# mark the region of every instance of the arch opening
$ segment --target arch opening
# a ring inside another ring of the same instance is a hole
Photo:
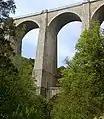
[[[22,41],[21,54],[22,56],[28,58],[35,59],[36,55],[37,42],[38,40],[39,28],[35,29],[34,29],[30,31],[23,37]]]
[[[19,68],[22,68],[22,72],[21,77],[27,78],[25,79],[28,80],[30,79],[31,80],[32,73],[34,65],[36,50],[37,43],[38,39],[39,27],[35,22],[31,21],[26,21],[24,22],[23,22],[17,26],[16,43],[15,41],[16,50],[15,48],[16,54],[16,60],[15,60],[17,65],[18,65]],[[18,56],[19,54],[19,58]]]
[[[38,24],[33,21],[25,21],[21,23],[17,26],[17,28],[19,31],[19,35],[17,34],[18,35],[17,38],[17,50],[16,48],[17,52],[16,50],[17,54],[21,55],[19,54],[23,54],[23,52],[25,52],[25,43],[27,43],[28,41],[28,47],[26,47],[26,49],[30,49],[28,48],[32,49],[31,48],[29,45],[29,44],[33,45],[32,44],[36,43],[38,38],[37,36],[39,31],[39,27]],[[35,31],[36,33],[37,31],[35,40],[33,40],[35,36]],[[34,36],[30,35],[34,33]],[[29,41],[30,37],[32,39]],[[36,45],[36,44],[33,46],[35,47]]]
[[[74,37],[80,37],[79,36],[80,32],[81,34],[81,29],[82,25],[81,24],[82,20],[81,19],[77,14],[69,12],[65,12],[67,13],[63,13],[57,16],[53,19],[49,25],[49,34],[50,32],[49,37],[48,41],[49,40],[51,44],[51,47],[53,43],[53,52],[49,53],[51,54],[52,57],[53,55],[53,59],[56,59],[52,61],[55,63],[53,67],[53,69],[58,66],[61,66],[59,65],[61,64],[56,62],[60,60],[58,56],[63,52],[59,50],[61,49],[59,48],[62,48],[62,47],[60,47],[60,40],[63,42],[63,43],[61,43],[63,46],[66,38],[68,40],[67,36],[69,37],[70,37],[71,33],[73,36],[76,34],[73,34],[77,28],[76,24],[77,25],[78,23],[80,28],[75,32],[79,32],[79,34],[77,36]],[[67,32],[67,35],[66,37],[64,36],[65,38],[65,40],[63,37],[63,36],[60,35],[61,33],[66,35],[65,32]],[[67,29],[64,33],[62,33],[64,28]],[[70,40],[66,41],[67,46],[69,42],[68,41]],[[74,30],[72,26],[73,26],[73,24],[75,28]],[[71,27],[73,29],[70,29],[70,25]],[[51,61],[50,64],[53,64]],[[65,49],[63,48],[64,49],[65,52],[66,46]],[[68,29],[69,31],[69,32],[67,31]],[[59,53],[56,52],[58,51]],[[63,39],[63,41],[61,39]],[[78,38],[77,39],[78,41]]]
[[[50,66],[47,68],[52,74],[55,74],[55,79],[53,79],[53,84],[56,84],[54,86],[56,86],[57,87],[57,84],[58,84],[58,79],[60,76],[58,75],[58,69],[56,68],[60,67],[65,64],[62,63],[65,57],[67,57],[69,54],[70,53],[70,48],[69,47],[72,47],[72,49],[74,49],[73,47],[75,47],[75,45],[79,37],[81,31],[81,27],[82,27],[81,22],[82,22],[81,18],[78,15],[74,13],[66,12],[66,13],[63,13],[55,17],[55,18],[51,21],[51,23],[49,24],[49,35],[48,35],[48,41],[47,42],[48,42],[47,50],[48,50],[48,53],[47,53],[47,61],[48,61],[48,65]],[[73,45],[71,44],[71,40],[74,40],[72,38],[75,38],[75,41]],[[77,26],[76,26],[78,22],[80,25],[79,26],[80,28],[78,29],[79,31],[76,30],[77,29]],[[78,36],[74,34],[73,34],[76,31],[76,32],[79,32]],[[75,29],[73,28],[73,24],[76,24],[74,25]],[[66,55],[66,52],[68,52],[68,54]],[[64,57],[62,56],[62,57],[59,56],[64,55]],[[70,35],[72,35],[72,38],[70,38],[71,36]],[[65,32],[63,33],[64,30]],[[75,35],[75,37],[73,37]],[[67,50],[69,50],[69,52]],[[70,26],[71,25],[71,27]],[[65,33],[65,32],[67,32]],[[59,44],[57,45],[57,44]],[[50,49],[52,49],[50,50]],[[51,59],[49,60],[49,59]],[[59,61],[61,61],[59,62]],[[77,21],[77,22],[76,22]],[[80,29],[80,30],[79,29]],[[66,35],[66,36],[65,36]],[[70,40],[69,40],[70,39]],[[70,41],[70,42],[69,41]],[[71,44],[71,45],[70,44]],[[72,46],[71,45],[72,45]],[[75,51],[74,52],[75,52]],[[72,54],[71,54],[72,55]],[[66,55],[66,56],[65,56]],[[62,59],[62,60],[61,60]],[[60,72],[59,73],[60,73]]]
[[[92,15],[92,20],[98,21],[100,24],[100,31],[103,36],[104,36],[104,11],[103,13],[104,9],[104,5],[103,5],[100,7],[95,11],[93,17]]]
[[[101,25],[104,20],[104,5],[103,5],[95,11],[92,17],[92,20],[100,21],[99,22]]]
[[[51,21],[50,25],[49,25],[52,30],[54,28],[54,29],[56,33],[57,35],[58,33],[61,29],[63,27],[67,24],[71,22],[78,21],[82,22],[81,18],[77,15],[77,14],[69,12],[64,12],[66,13],[63,13],[57,16]],[[52,28],[52,27],[53,27],[53,28]]]
[[[38,24],[33,21],[25,21],[23,22],[19,24],[18,24],[17,28],[22,29],[23,26],[25,26],[25,34],[24,35],[33,29],[39,28]]]
[[[75,54],[76,50],[75,51],[75,46],[78,41],[79,38],[82,30],[82,23],[79,21],[73,21],[75,22],[71,22],[65,25],[59,32],[57,36],[58,39],[57,44],[57,55],[58,53],[57,58],[57,67],[64,66],[66,67],[66,64],[65,59],[71,60]]]
[[[39,27],[35,22],[31,21],[27,21],[23,22],[17,26],[17,30],[18,34],[17,35],[16,50],[17,55],[22,56],[21,59],[22,62],[21,63],[25,66],[27,71],[28,73],[29,71],[29,75],[31,78],[33,68],[34,66],[36,52],[38,37],[39,31]],[[27,70],[28,69],[29,67],[29,70]],[[30,67],[31,65],[31,69]]]

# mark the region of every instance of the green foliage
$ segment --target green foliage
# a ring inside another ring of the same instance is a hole
[[[62,72],[65,68],[66,67],[62,66],[58,68],[57,69],[57,73],[56,77],[59,79],[63,77]]]
[[[34,61],[32,59],[28,60],[30,59],[21,58],[20,56],[15,56],[15,48],[13,49],[14,42],[17,42],[17,38],[19,37],[23,37],[23,35],[25,31],[16,28],[14,24],[12,23],[14,22],[12,18],[9,18],[9,13],[11,12],[15,12],[15,8],[16,8],[13,0],[10,0],[6,1],[0,0],[0,45],[0,119],[45,119],[49,119],[49,114],[47,110],[48,110],[48,104],[46,100],[41,97],[36,95],[34,82],[31,77],[33,65],[34,65]],[[21,30],[23,31],[22,33]]]
[[[18,55],[16,55],[16,56],[12,58],[13,63],[17,68],[19,70],[19,74],[21,78],[21,82],[23,85],[23,87],[26,87],[30,89],[30,87],[34,86],[32,87],[34,87],[35,85],[34,81],[32,79],[32,73],[34,65],[34,61],[36,60],[30,58],[30,59],[25,58]]]
[[[17,56],[13,59],[13,64],[14,62],[15,66],[17,66],[16,63],[17,60],[15,59],[19,59],[20,63],[19,72],[20,79],[19,79],[18,83],[15,88],[17,87],[18,88],[17,92],[15,92],[18,97],[18,100],[16,100],[17,105],[15,109],[16,110],[12,110],[12,113],[10,117],[7,118],[13,119],[15,118],[16,119],[35,119],[33,118],[42,119],[49,119],[49,112],[47,111],[48,109],[48,104],[46,100],[41,97],[36,95],[36,90],[35,92],[36,88],[34,82],[31,77],[32,77],[32,72],[34,61],[33,59],[28,59],[23,57]],[[18,95],[17,93],[18,91]],[[21,102],[18,102],[19,101]]]
[[[34,118],[39,119],[49,119],[50,115],[49,114],[48,108],[49,110],[49,106],[46,100],[39,96],[35,96],[37,97],[33,97],[33,99],[30,98],[30,100],[29,105],[25,106],[18,105],[17,110],[13,112],[11,117],[9,118],[12,119],[36,119]]]
[[[14,1],[15,0],[11,0],[3,1],[5,0],[0,0],[0,19],[1,21],[5,19],[6,18],[8,18],[10,13],[15,13],[15,9],[16,7]]]
[[[100,25],[98,23],[94,22],[91,22],[89,30],[85,29],[82,34],[76,46],[76,49],[77,51],[74,57],[71,61],[68,62],[68,66],[67,67],[63,72],[64,77],[62,78],[61,83],[63,90],[54,106],[52,113],[54,119],[92,119],[95,117],[100,117],[104,112],[104,66],[104,37],[100,36],[99,29],[100,29]]]
[[[42,98],[43,97],[37,96],[36,97],[36,93],[35,89],[36,89],[34,82],[31,77],[32,77],[32,71],[34,64],[34,60],[32,59],[28,59],[18,56],[16,56],[11,59],[6,57],[4,59],[2,58],[0,59],[2,64],[3,65],[0,65],[0,103],[0,115],[2,119],[35,119],[33,118],[42,119],[47,119],[49,118],[48,105],[47,101]],[[19,63],[19,68],[17,67]]]

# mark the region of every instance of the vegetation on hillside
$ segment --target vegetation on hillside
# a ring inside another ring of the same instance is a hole
[[[56,99],[56,103],[54,104],[54,108],[52,112],[51,112],[53,119],[92,119],[95,117],[99,117],[103,115],[104,111],[104,65],[104,37],[101,36],[99,32],[100,26],[98,23],[94,22],[92,22],[89,29],[85,29],[81,35],[76,46],[76,49],[77,51],[74,57],[71,61],[70,60],[67,67],[63,72],[63,77],[61,80],[60,84],[63,89],[62,93],[58,96],[60,97]]]
[[[16,8],[13,0],[9,0],[7,1],[1,0],[0,3],[0,119],[35,119],[33,118],[40,119],[48,119],[49,117],[48,109],[48,105],[47,101],[40,96],[37,96],[35,90],[36,88],[30,74],[32,72],[31,70],[33,66],[33,62],[31,62],[28,60],[24,58],[21,58],[21,60],[17,61],[18,57],[16,60],[15,56],[15,52],[13,48],[11,42],[12,44],[11,38],[12,36],[12,40],[16,40],[16,38],[14,38],[20,34],[18,33],[20,32],[16,31],[15,25],[12,23],[14,22],[12,18],[9,18],[9,13],[11,12],[15,12],[15,8]],[[21,65],[18,63],[22,61]],[[19,64],[20,66],[18,67]]]
[[[8,18],[10,13],[15,13],[15,8],[16,8],[15,4],[13,0],[3,1],[5,0],[0,0],[0,119],[57,119],[92,119],[96,116],[98,118],[103,115],[104,111],[104,72],[103,74],[104,66],[104,37],[100,35],[99,31],[100,27],[100,24],[96,22],[91,22],[89,29],[85,29],[81,35],[76,46],[77,51],[75,55],[71,61],[67,61],[67,67],[61,67],[57,69],[57,73],[56,77],[60,80],[60,85],[62,88],[62,92],[52,98],[48,101],[42,97],[36,95],[36,87],[34,82],[31,77],[34,64],[34,59],[27,59],[20,56],[16,56],[15,51],[12,46],[12,42],[16,42],[16,38],[22,34],[18,30],[13,23],[14,22],[12,18]],[[10,41],[12,36],[12,39],[15,41]]]

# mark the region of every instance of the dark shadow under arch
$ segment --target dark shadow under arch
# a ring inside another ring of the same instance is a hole
[[[20,37],[18,34],[17,39],[17,43],[16,46],[17,44],[16,48],[17,46],[16,51],[17,54],[21,54],[22,46],[22,40],[25,35],[30,31],[34,29],[39,28],[38,24],[36,23],[34,22],[36,21],[24,21],[17,26],[17,30],[19,31]],[[21,36],[21,33],[23,29],[23,27],[25,27],[23,32],[24,32]]]
[[[38,24],[33,21],[25,21],[21,23],[16,27],[21,30],[24,25],[25,27],[25,34],[24,35],[33,29],[39,28]]]
[[[71,12],[67,12],[63,13],[57,16],[53,19],[49,25],[50,30],[51,29],[54,29],[56,33],[57,35],[58,33],[61,29],[62,27],[71,22],[76,21],[80,21],[81,22],[82,21],[80,17],[76,14]]]
[[[104,20],[104,5],[103,5],[97,9],[94,13],[92,17],[92,20],[99,21],[100,25]]]

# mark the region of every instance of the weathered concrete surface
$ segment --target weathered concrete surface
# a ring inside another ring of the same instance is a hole
[[[29,15],[21,17],[15,19],[15,23],[17,27],[21,27],[24,23],[26,26],[26,31],[24,35],[28,32],[33,29],[38,28],[40,29],[39,33],[37,49],[36,54],[36,58],[35,65],[33,71],[33,79],[36,80],[36,83],[38,87],[38,93],[43,95],[45,96],[49,94],[49,95],[53,95],[53,94],[47,93],[47,90],[51,88],[49,87],[56,87],[56,77],[57,59],[57,35],[61,28],[68,23],[74,21],[78,21],[82,22],[82,24],[83,28],[89,26],[89,22],[91,19],[95,19],[100,21],[101,24],[104,19],[104,13],[103,15],[104,7],[104,0],[92,0],[94,1],[87,2],[83,2],[64,7],[51,10],[44,10],[40,13]],[[19,38],[18,37],[17,48],[17,52],[20,53],[21,53],[21,49],[22,39],[23,37]]]

